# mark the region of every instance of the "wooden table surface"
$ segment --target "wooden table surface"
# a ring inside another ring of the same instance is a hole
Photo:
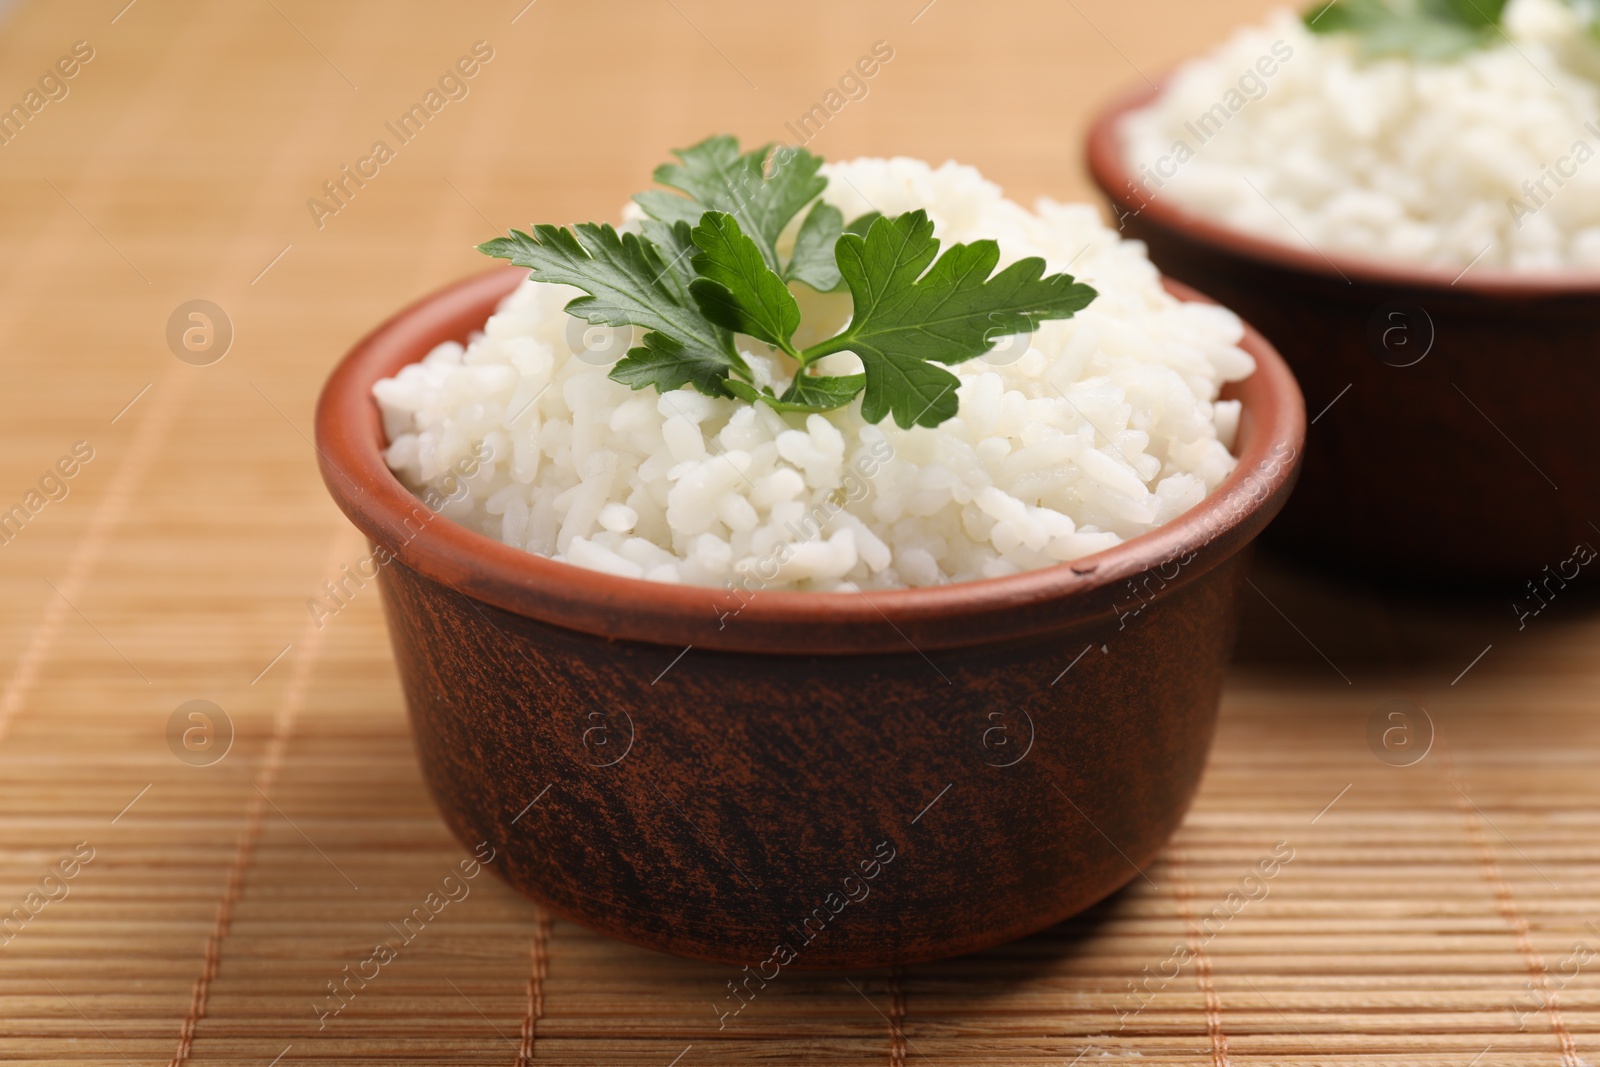
[[[399,305],[485,264],[470,246],[511,223],[611,217],[669,149],[718,130],[776,140],[880,40],[894,56],[812,142],[823,155],[903,154],[976,163],[1018,199],[1087,197],[1080,138],[1095,106],[1265,11],[1265,0],[957,0],[772,4],[708,0],[462,0],[447,4],[265,0],[38,0],[0,7],[0,107],[19,102],[62,57],[89,55],[0,150],[1,506],[43,504],[0,551],[0,921],[0,975],[0,1060],[30,1063],[169,1063],[1058,1064],[1118,1059],[1191,1064],[1565,1064],[1600,1062],[1599,616],[1574,597],[1518,629],[1506,597],[1427,599],[1258,567],[1211,769],[1190,819],[1149,875],[1089,915],[1023,942],[959,961],[860,975],[792,975],[720,1032],[713,1009],[732,970],[647,953],[554,921],[491,878],[480,881],[338,1015],[318,1021],[330,987],[463,856],[422,791],[376,596],[368,590],[319,627],[306,603],[362,546],[321,489],[308,436],[315,392],[343,348]],[[493,51],[464,89],[331,215],[306,207],[478,41]],[[234,337],[220,361],[176,358],[167,325],[182,304],[203,298],[222,308]],[[212,701],[235,734],[225,757],[201,767],[176,758],[172,716],[189,700]],[[1403,706],[1434,745],[1413,767],[1387,765],[1368,743],[1370,723]],[[1275,847],[1294,854],[1212,938],[1199,925]]]

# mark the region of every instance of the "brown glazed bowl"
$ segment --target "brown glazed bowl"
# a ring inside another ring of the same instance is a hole
[[[1232,391],[1243,403],[1236,472],[1198,507],[1156,531],[1075,563],[994,580],[865,594],[770,591],[746,595],[608,576],[521,551],[434,516],[388,471],[373,383],[480,326],[525,273],[509,268],[454,285],[411,306],[359,343],[334,371],[320,399],[315,425],[324,480],[339,506],[376,547],[383,600],[424,775],[448,825],[469,849],[487,841],[499,872],[516,887],[575,923],[651,948],[749,967],[771,980],[774,969],[877,966],[963,954],[1049,927],[1136,878],[1183,818],[1207,758],[1250,543],[1289,497],[1303,436],[1304,408],[1292,376],[1262,337],[1247,337],[1260,369]]]
[[[1088,134],[1088,164],[1094,180],[1110,201],[1125,234],[1144,241],[1161,271],[1206,292],[1262,331],[1290,364],[1313,412],[1300,487],[1266,541],[1274,548],[1321,568],[1430,583],[1532,578],[1572,554],[1574,544],[1595,539],[1600,513],[1600,440],[1589,430],[1600,391],[1600,273],[1524,275],[1475,267],[1464,272],[1336,256],[1255,237],[1187,212],[1160,195],[1143,195],[1121,153],[1117,127],[1125,114],[1150,102],[1158,91],[1147,85],[1102,113]]]

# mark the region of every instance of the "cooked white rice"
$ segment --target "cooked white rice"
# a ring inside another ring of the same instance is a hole
[[[607,378],[609,365],[573,354],[608,329],[576,325],[561,308],[578,290],[529,281],[514,292],[466,347],[449,342],[375,387],[390,442],[386,461],[413,491],[454,492],[441,514],[510,545],[609,574],[696,585],[821,590],[923,586],[1010,574],[1082,557],[1151,530],[1194,506],[1231,471],[1238,403],[1216,400],[1221,385],[1253,371],[1237,317],[1217,307],[1177,301],[1164,292],[1141,244],[1123,241],[1087,206],[1041,202],[1034,214],[1007,200],[972,167],[897,159],[829,164],[827,198],[851,218],[872,208],[891,214],[926,207],[943,242],[998,239],[1004,264],[1034,254],[1092,284],[1101,294],[1085,311],[960,366],[959,415],[934,429],[864,424],[857,403],[824,415],[778,415],[768,408],[681,391],[632,390]],[[763,344],[740,338],[756,376],[780,388],[789,373]],[[849,297],[797,288],[805,317],[847,314]],[[859,370],[855,355],[841,352],[825,370]]]
[[[1143,197],[1170,202],[1234,227],[1328,255],[1341,253],[1455,267],[1472,263],[1523,270],[1600,269],[1600,45],[1572,7],[1558,0],[1512,0],[1504,18],[1505,41],[1452,62],[1428,63],[1398,57],[1364,61],[1349,35],[1314,35],[1290,12],[1280,12],[1264,25],[1241,31],[1220,49],[1181,66],[1155,103],[1123,120],[1124,159],[1137,173]]]

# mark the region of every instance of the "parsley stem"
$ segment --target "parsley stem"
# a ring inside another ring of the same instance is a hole
[[[808,347],[800,352],[792,353],[800,363],[803,368],[824,357],[838,352],[850,350],[852,345],[852,339],[847,331]]]

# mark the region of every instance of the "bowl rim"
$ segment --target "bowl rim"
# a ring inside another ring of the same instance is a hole
[[[322,390],[315,413],[315,438],[322,477],[338,506],[375,546],[376,572],[396,563],[491,608],[602,638],[725,651],[791,654],[886,654],[987,644],[1059,630],[1115,614],[1123,620],[1185,586],[1243,549],[1281,508],[1298,473],[1306,426],[1303,400],[1290,370],[1269,342],[1247,324],[1241,346],[1255,358],[1257,371],[1225,391],[1242,401],[1234,471],[1197,506],[1158,528],[1088,557],[1015,575],[921,588],[858,592],[756,591],[747,599],[726,589],[627,578],[582,568],[505,544],[433,513],[395,477],[382,458],[386,441],[372,386],[447,340],[465,341],[527,275],[520,268],[502,267],[450,285],[412,303],[360,340],[335,367]],[[1156,587],[1140,594],[1130,579],[1160,568]],[[1214,302],[1169,279],[1166,288],[1186,301]]]
[[[1315,275],[1332,281],[1387,287],[1404,287],[1427,295],[1517,299],[1536,297],[1600,296],[1600,270],[1568,271],[1517,271],[1502,267],[1466,268],[1412,264],[1344,253],[1329,255],[1240,230],[1175,204],[1158,193],[1149,197],[1133,194],[1134,178],[1121,150],[1119,127],[1126,115],[1147,105],[1167,89],[1170,73],[1149,84],[1136,86],[1113,100],[1096,115],[1086,137],[1086,159],[1091,178],[1113,205],[1119,222],[1126,214],[1143,217],[1271,269]]]

